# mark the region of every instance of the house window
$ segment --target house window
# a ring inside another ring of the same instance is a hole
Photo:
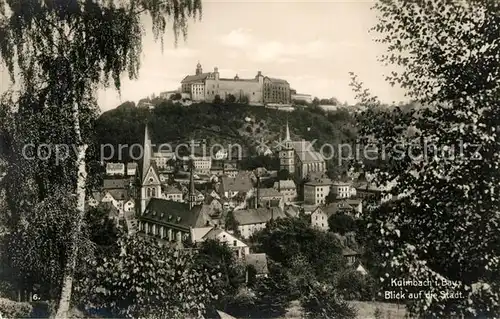
[[[152,190],[152,197],[156,197],[156,190],[154,187]]]
[[[149,188],[147,188],[147,197],[151,197],[151,189]]]
[[[233,243],[234,246],[237,246],[237,240],[234,240]]]

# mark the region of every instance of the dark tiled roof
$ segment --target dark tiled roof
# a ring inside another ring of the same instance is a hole
[[[253,184],[251,179],[248,175],[244,173],[239,173],[241,174],[237,174],[234,178],[225,176],[222,177],[222,183],[224,191],[237,191],[246,192],[253,188]]]
[[[343,256],[353,256],[358,255],[360,254],[355,251],[347,247],[345,247],[342,252]]]
[[[283,197],[283,195],[279,192],[276,190],[272,188],[261,188],[257,191],[259,191],[259,195],[261,198],[266,197]]]
[[[305,151],[301,152],[297,152],[297,155],[299,159],[302,163],[307,163],[324,162],[324,158],[321,153],[313,151]]]
[[[218,235],[225,231],[220,228],[212,228],[208,233],[203,236],[203,239],[208,240],[206,239],[216,240]]]
[[[123,189],[110,189],[105,191],[110,194],[115,200],[128,200],[130,197],[127,190]]]
[[[129,186],[130,180],[129,178],[121,178],[119,179],[104,179],[103,182],[103,188],[104,190],[117,189],[124,189]]]
[[[182,83],[194,82],[201,81],[205,80],[210,74],[211,73],[202,73],[198,75],[189,75],[184,78],[181,82]]]
[[[288,84],[288,82],[286,80],[282,79],[267,77],[265,78],[269,79],[272,83],[281,84]]]
[[[145,220],[154,221],[160,224],[171,225],[186,229],[202,227],[206,227],[210,219],[207,213],[207,208],[200,205],[195,206],[190,210],[188,204],[157,198],[152,198],[148,204],[144,213],[140,217],[140,219]]]
[[[255,224],[266,223],[271,220],[271,218],[277,219],[278,218],[286,218],[286,216],[281,209],[276,207],[269,208],[260,208],[254,209],[238,210],[233,212],[235,218],[239,225],[244,225]]]
[[[257,253],[255,254],[249,254],[245,256],[245,261],[247,265],[250,265],[254,267],[258,275],[259,274],[268,274],[267,259],[267,255],[264,253]]]
[[[164,193],[167,194],[182,194],[182,191],[175,187],[170,185],[165,185],[164,189]]]

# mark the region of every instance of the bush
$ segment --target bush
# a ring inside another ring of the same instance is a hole
[[[328,220],[328,223],[330,231],[344,235],[349,232],[354,231],[355,231],[356,227],[356,223],[354,219],[348,215],[341,213],[337,214],[333,214]]]
[[[214,104],[218,104],[222,103],[222,99],[221,99],[220,95],[215,95],[213,102]]]
[[[236,97],[234,95],[230,94],[228,94],[226,98],[226,101],[224,102],[229,103],[235,103],[236,101]]]
[[[0,298],[0,313],[3,318],[25,318],[30,317],[33,309],[32,305],[26,302],[17,302],[4,298]]]
[[[334,290],[330,287],[317,284],[311,285],[309,293],[303,297],[301,303],[307,318],[324,318],[353,319],[357,317],[357,311],[346,302],[337,296]]]
[[[337,279],[337,288],[339,292],[343,295],[344,299],[348,300],[371,301],[375,296],[375,282],[371,277],[367,275],[363,275],[357,271],[353,269],[347,269],[349,270],[342,271]]]

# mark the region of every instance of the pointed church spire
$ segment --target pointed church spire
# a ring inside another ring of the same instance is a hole
[[[286,128],[286,135],[285,139],[286,141],[290,141],[290,139],[291,141],[289,128],[288,121],[287,119]]]
[[[195,194],[194,179],[194,163],[193,159],[191,159],[189,164],[190,166],[190,181],[188,197],[189,207],[191,209],[195,206],[196,198]]]
[[[151,154],[152,148],[151,141],[149,133],[148,124],[146,124],[145,126],[144,137],[143,146],[142,167],[142,179],[144,179],[150,166],[151,162]]]

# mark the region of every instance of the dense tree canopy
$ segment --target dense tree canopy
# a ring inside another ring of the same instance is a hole
[[[87,181],[86,157],[91,157],[97,151],[91,142],[94,121],[97,113],[95,94],[99,84],[112,85],[119,90],[121,75],[126,71],[131,78],[137,77],[140,64],[143,14],[149,14],[152,20],[154,38],[162,40],[167,29],[167,21],[171,20],[175,39],[187,33],[187,21],[201,13],[201,5],[199,0],[163,1],[48,1],[34,0],[21,2],[0,0],[0,55],[11,76],[19,85],[19,92],[2,97],[0,112],[1,127],[0,132],[3,147],[0,156],[7,159],[6,195],[9,206],[9,227],[14,234],[33,235],[23,240],[36,242],[45,241],[50,243],[34,248],[32,253],[23,257],[31,257],[41,278],[47,278],[43,272],[55,269],[64,273],[58,314],[59,318],[67,317],[73,277],[80,245],[85,203],[85,188]],[[48,221],[59,221],[59,227],[65,227],[65,245],[58,244],[58,233],[44,230]],[[70,199],[63,213],[58,208],[59,198]],[[11,261],[11,266],[23,273],[27,264]],[[22,240],[11,241],[12,246],[22,244]],[[41,145],[47,145],[42,153],[38,150]],[[61,157],[61,144],[66,152]],[[33,147],[26,153],[26,145]]]
[[[417,280],[452,280],[461,283],[455,291],[461,291],[464,298],[431,299],[425,298],[415,301],[410,308],[417,313],[441,317],[456,316],[493,316],[500,312],[500,282],[492,276],[500,271],[500,235],[498,231],[500,203],[498,188],[500,183],[498,131],[500,82],[499,39],[500,5],[498,1],[481,0],[464,2],[436,1],[381,0],[374,6],[379,14],[379,24],[373,29],[381,35],[380,41],[388,46],[388,54],[381,59],[387,63],[399,66],[387,80],[406,89],[409,97],[422,107],[411,110],[380,110],[378,101],[355,80],[354,86],[362,103],[369,108],[360,117],[361,144],[383,146],[386,152],[383,166],[365,168],[380,186],[397,180],[390,193],[400,195],[400,199],[373,212],[370,222],[375,235],[374,241],[381,244],[377,249],[385,258],[389,279],[394,275]],[[429,291],[439,294],[444,288],[432,286]]]

